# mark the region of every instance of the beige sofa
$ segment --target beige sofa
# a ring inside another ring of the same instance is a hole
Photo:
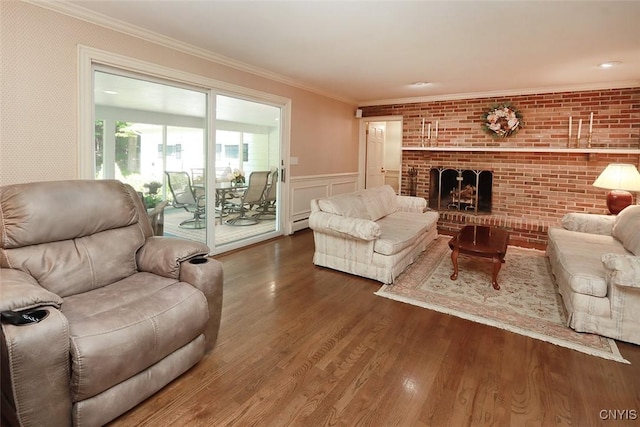
[[[561,227],[551,227],[548,232],[548,244],[546,252],[568,315],[568,325],[577,331],[593,333],[623,341],[640,344],[640,205],[631,205],[615,216],[578,213],[567,214],[562,218]]]
[[[387,185],[357,192],[311,200],[310,228],[314,231],[315,249],[313,262],[318,265],[373,279],[386,284],[393,283],[394,279],[437,237],[437,224],[439,213],[432,211],[426,211],[427,206],[424,198],[396,195],[392,187]]]
[[[201,243],[166,237],[154,236],[142,201],[131,187],[115,180],[28,183],[0,187],[0,311],[4,313],[0,331],[2,417],[9,425],[32,426],[101,426],[125,412],[163,387],[198,362],[215,344],[220,323],[223,277],[221,263],[207,256],[209,248]],[[47,315],[40,322],[20,324],[12,323],[34,310]]]

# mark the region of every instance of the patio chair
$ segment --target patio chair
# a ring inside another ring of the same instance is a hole
[[[173,197],[172,206],[176,208],[182,208],[193,214],[192,218],[180,222],[179,227],[199,229],[206,227],[205,218],[205,194],[197,196],[193,187],[188,173],[183,171],[175,172],[170,172],[165,172],[169,189]]]
[[[267,185],[267,182],[270,171],[254,171],[249,176],[247,188],[241,197],[240,202],[236,205],[239,212],[237,217],[227,220],[225,224],[237,226],[241,226],[252,225],[258,223],[258,219],[247,215],[253,206],[257,206],[261,201]]]
[[[257,208],[257,213],[253,217],[259,220],[262,219],[275,219],[276,215],[276,201],[277,193],[278,171],[276,168],[275,170],[271,171],[268,181],[268,183],[258,207]]]

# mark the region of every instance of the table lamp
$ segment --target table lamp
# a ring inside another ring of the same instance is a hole
[[[610,190],[607,195],[607,206],[610,213],[616,215],[626,207],[632,204],[633,200],[633,195],[629,192],[640,192],[640,174],[634,164],[609,164],[592,185],[596,187]]]

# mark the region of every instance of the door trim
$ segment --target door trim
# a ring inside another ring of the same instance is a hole
[[[399,115],[390,115],[388,116],[379,116],[365,117],[360,119],[359,132],[359,159],[358,166],[359,172],[358,185],[358,189],[364,189],[366,170],[366,135],[367,125],[371,122],[401,122],[401,129],[404,127],[402,126],[403,120],[403,116]],[[402,161],[401,163],[401,169],[402,167]]]

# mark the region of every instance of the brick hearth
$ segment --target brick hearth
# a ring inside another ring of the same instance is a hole
[[[594,134],[592,145],[594,149],[640,149],[640,88],[623,89],[516,96],[505,98],[484,98],[364,107],[363,116],[403,116],[403,195],[408,193],[407,169],[414,166],[418,171],[417,195],[428,199],[429,183],[429,170],[433,167],[450,167],[493,171],[492,213],[487,215],[476,215],[455,211],[442,211],[438,226],[441,233],[451,233],[465,223],[495,225],[510,229],[512,233],[512,244],[542,248],[546,245],[546,233],[549,226],[557,224],[565,213],[578,211],[596,213],[607,213],[605,202],[605,190],[595,188],[591,185],[602,170],[610,163],[631,163],[640,166],[640,153],[585,152],[589,113],[594,112]],[[482,115],[490,106],[507,101],[522,113],[525,125],[516,135],[504,140],[494,139],[482,131]],[[485,152],[484,148],[523,148],[543,147],[567,149],[568,117],[573,116],[575,136],[577,119],[583,119],[581,147],[571,152]],[[420,131],[422,117],[433,123],[438,119],[440,129],[438,145],[452,151],[421,151],[408,149],[420,145]],[[478,148],[478,151],[455,151],[455,147]]]

